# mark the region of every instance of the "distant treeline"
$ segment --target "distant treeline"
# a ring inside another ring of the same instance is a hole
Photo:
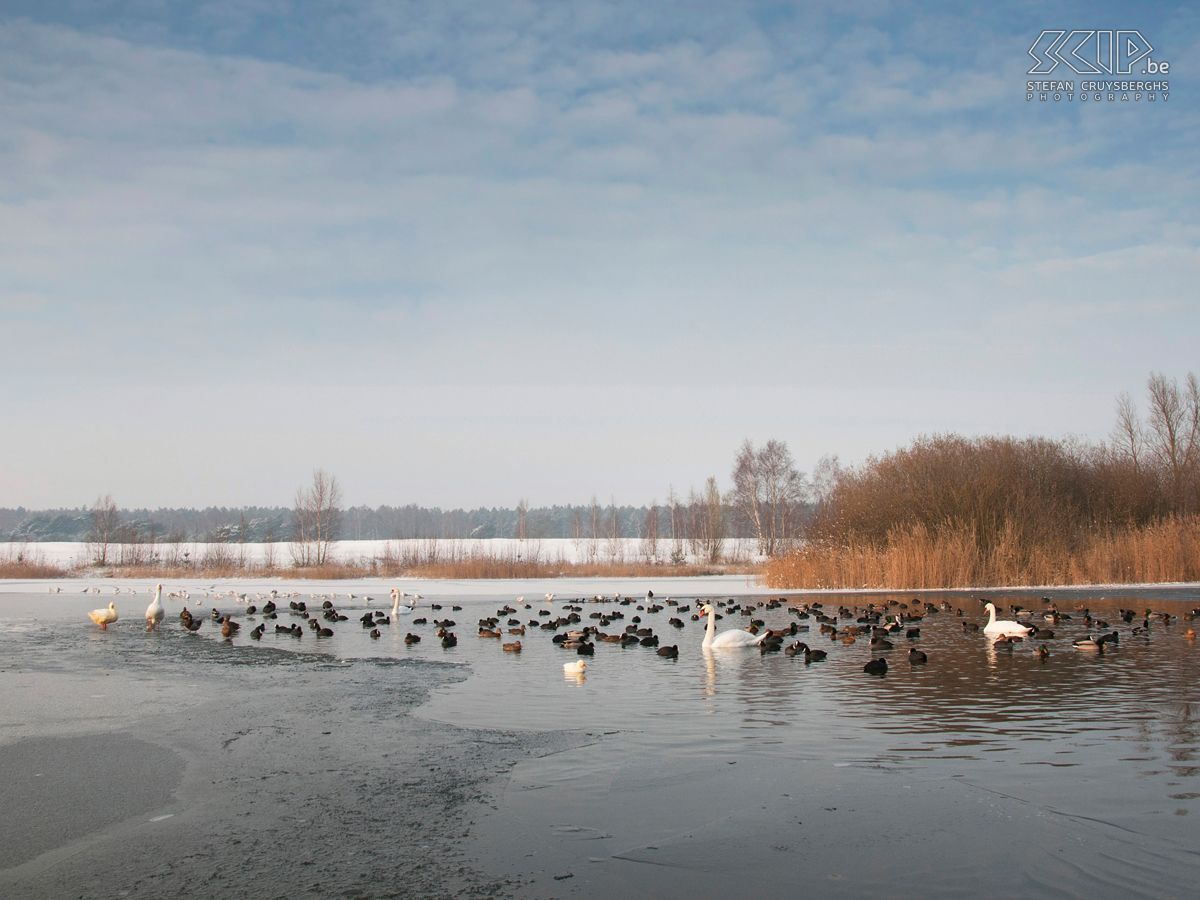
[[[202,509],[121,509],[116,512],[120,528],[144,541],[153,533],[157,541],[243,542],[290,541],[293,527],[293,509],[281,507],[208,508]],[[439,509],[411,505],[395,507],[385,505],[374,508],[361,505],[342,510],[340,529],[341,540],[431,538],[518,538],[521,511],[516,508]],[[82,508],[50,510],[0,509],[0,539],[11,541],[88,541],[93,532],[92,509]],[[578,537],[591,537],[593,521],[591,506],[563,506],[529,508],[525,515],[526,536],[533,539],[574,538],[578,522]],[[618,537],[644,537],[649,506],[615,506]],[[614,506],[597,506],[595,522],[598,538],[611,535]],[[754,536],[749,527],[731,515],[728,537]],[[670,516],[667,507],[661,507],[660,536],[670,537]]]

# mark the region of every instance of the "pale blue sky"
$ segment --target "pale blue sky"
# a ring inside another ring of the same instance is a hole
[[[122,505],[284,504],[316,465],[338,474],[351,502],[456,505],[582,502],[593,494],[637,503],[727,472],[742,439],[784,438],[805,469],[827,452],[852,462],[930,431],[1105,436],[1118,390],[1139,391],[1149,371],[1200,371],[1197,71],[1200,67],[1200,12],[1185,4],[636,3],[70,2],[0,0],[0,505],[78,505],[110,491]],[[1172,65],[1170,102],[1026,103],[1027,47],[1048,28],[1137,28]]]

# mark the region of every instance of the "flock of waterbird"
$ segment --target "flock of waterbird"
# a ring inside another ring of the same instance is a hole
[[[755,603],[727,600],[682,602],[668,597],[660,604],[649,590],[644,598],[596,596],[562,601],[557,616],[553,608],[540,608],[534,617],[523,621],[520,616],[534,607],[522,596],[478,621],[478,637],[488,639],[517,638],[500,644],[504,652],[520,653],[528,629],[551,632],[554,645],[579,657],[562,665],[565,675],[583,676],[598,643],[653,649],[658,656],[672,660],[679,656],[678,644],[665,645],[650,623],[651,618],[670,610],[667,626],[679,630],[686,628],[688,613],[692,622],[706,621],[702,649],[708,651],[757,649],[762,654],[777,652],[812,663],[824,661],[829,654],[793,637],[810,632],[813,622],[832,643],[850,644],[868,640],[873,657],[862,668],[867,674],[886,675],[888,656],[873,653],[896,649],[892,639],[903,637],[910,646],[906,657],[911,666],[925,665],[929,655],[912,645],[921,638],[919,623],[927,616],[948,612],[958,615],[965,633],[981,632],[993,650],[1009,650],[1026,641],[1038,642],[1037,655],[1045,660],[1050,654],[1046,644],[1057,639],[1052,627],[1074,619],[1042,597],[1043,611],[1012,604],[1013,620],[999,620],[994,602],[979,600],[989,619],[983,626],[967,620],[965,611],[944,600],[940,605],[914,598],[910,604],[899,600],[826,610],[821,603],[772,598]],[[321,605],[311,610],[298,592],[241,594],[231,590],[194,597],[185,590],[167,596],[203,607],[205,600],[243,603],[246,620],[262,619],[248,634],[260,641],[270,622],[277,620],[284,600],[292,624],[274,624],[274,633],[302,638],[306,627],[317,638],[333,637],[333,626],[351,618],[337,610],[338,593],[309,595]],[[380,628],[406,621],[413,627],[430,625],[428,618],[412,616],[423,597],[393,588],[391,611],[367,608],[357,620],[373,640],[381,636]],[[1101,654],[1120,645],[1118,631],[1083,607],[1075,610],[1088,634],[1071,643],[1076,650]],[[1153,625],[1172,625],[1177,617],[1167,612],[1118,610],[1120,622],[1132,626],[1131,635],[1148,635]],[[232,641],[241,628],[231,612],[222,613],[214,605],[208,617],[226,641]],[[445,649],[457,646],[456,622],[447,617],[431,621],[437,638]],[[166,617],[161,583],[145,613],[148,631],[158,628]],[[119,619],[114,602],[87,614],[104,630]],[[761,612],[784,609],[794,617],[787,627],[767,628]],[[195,635],[207,617],[191,613],[185,604],[179,616],[182,627]],[[746,626],[717,632],[716,621],[733,614],[751,619]],[[344,601],[369,607],[375,598],[347,593]],[[583,623],[584,604],[602,604],[588,616],[594,624]],[[403,640],[409,645],[421,642],[421,635],[409,630]],[[1200,607],[1183,615],[1190,621],[1200,614]],[[1181,636],[1194,641],[1195,631],[1188,627]],[[551,606],[557,595],[548,592],[543,599]],[[442,604],[429,603],[430,611],[442,612]],[[630,606],[629,624],[621,625]]]

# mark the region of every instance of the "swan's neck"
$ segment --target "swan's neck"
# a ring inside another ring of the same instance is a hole
[[[706,633],[703,646],[707,646],[711,644],[715,635],[715,609],[710,608],[708,615],[708,620],[706,628]]]
[[[989,616],[988,626],[993,625],[996,621],[996,611],[994,605],[989,604],[988,608]]]

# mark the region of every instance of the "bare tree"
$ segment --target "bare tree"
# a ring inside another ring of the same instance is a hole
[[[108,494],[98,498],[91,514],[91,531],[89,537],[91,548],[90,555],[95,565],[106,565],[108,561],[109,546],[114,541],[119,525],[119,514],[112,495]]]
[[[651,503],[646,513],[644,534],[643,539],[644,553],[648,561],[653,562],[658,559],[659,525],[659,509],[655,498]]]
[[[796,531],[806,487],[802,474],[798,472],[786,443],[771,439],[756,451],[750,439],[744,442],[735,461],[732,475],[733,489],[730,494],[731,503],[754,532],[761,555],[773,556],[786,547]]]
[[[1131,461],[1135,472],[1139,472],[1145,444],[1145,433],[1136,405],[1129,392],[1123,391],[1117,397],[1117,420],[1110,435],[1114,447],[1118,453]]]
[[[705,557],[710,564],[718,563],[722,556],[726,534],[726,519],[723,499],[714,475],[707,479],[703,501],[703,506],[706,523],[705,536]]]
[[[340,535],[342,492],[336,478],[319,469],[314,471],[312,483],[308,489],[300,488],[296,491],[293,513],[293,536],[291,544],[291,552],[294,563],[299,566],[322,565],[330,561],[332,548]]]
[[[686,563],[686,554],[684,550],[684,526],[683,515],[679,498],[670,485],[667,497],[667,504],[670,510],[670,524],[671,546],[670,560],[673,565],[682,565]]]
[[[607,525],[607,540],[609,557],[613,562],[623,558],[624,547],[621,539],[618,509],[615,502],[615,496],[610,496],[610,508]]]
[[[579,507],[573,507],[572,536],[572,540],[575,548],[576,560],[579,558],[582,541],[582,526]]]
[[[269,524],[267,530],[265,537],[264,558],[263,562],[266,570],[271,571],[275,569],[277,562],[277,538],[273,524]]]
[[[814,498],[819,507],[829,503],[837,486],[843,475],[843,470],[837,455],[826,454],[822,456],[814,467],[811,479]]]
[[[519,501],[516,512],[517,512],[516,538],[522,543],[528,539],[528,516],[529,508],[528,501],[523,498]]]
[[[594,561],[598,553],[600,536],[600,510],[595,494],[591,499],[589,511],[590,525],[589,546],[588,550],[589,560]]]
[[[1160,374],[1151,374],[1147,384],[1149,408],[1147,444],[1166,483],[1174,512],[1182,512],[1195,498],[1197,469],[1200,465],[1200,386],[1194,373],[1189,373],[1184,390],[1180,391],[1177,381]]]

